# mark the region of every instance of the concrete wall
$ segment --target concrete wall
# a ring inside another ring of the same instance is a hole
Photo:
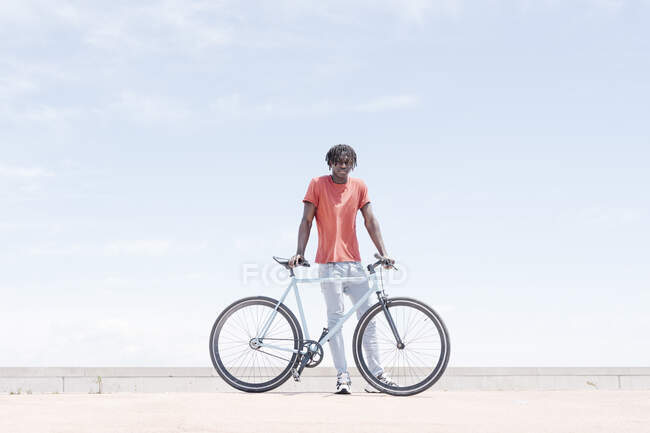
[[[238,392],[224,383],[213,368],[199,367],[182,368],[146,367],[139,368],[127,367],[55,367],[39,368],[17,367],[0,367],[0,393],[105,393],[128,392]],[[490,367],[481,368],[467,367],[450,367],[432,389],[437,391],[454,390],[578,390],[582,389],[605,390],[650,390],[650,367],[592,368],[539,368],[517,367],[506,368]],[[300,383],[290,380],[277,390],[285,392],[329,392],[333,390],[335,381],[334,368],[318,367],[305,370]],[[362,391],[366,384],[355,369],[351,369],[353,391]]]

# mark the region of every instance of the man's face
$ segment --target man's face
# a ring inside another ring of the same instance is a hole
[[[341,177],[347,177],[349,173],[352,169],[352,161],[347,156],[343,156],[337,160],[331,167],[332,171],[336,176]]]

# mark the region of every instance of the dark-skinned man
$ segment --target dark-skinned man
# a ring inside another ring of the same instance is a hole
[[[356,233],[356,214],[360,210],[364,218],[366,228],[380,255],[388,258],[377,219],[373,213],[365,183],[361,179],[349,177],[349,173],[357,166],[357,157],[353,148],[343,143],[331,148],[326,155],[326,161],[331,171],[328,175],[312,178],[304,198],[304,213],[299,227],[297,252],[289,261],[289,266],[294,267],[303,262],[313,219],[316,218],[318,229],[318,248],[315,262],[319,264],[319,278],[366,277],[361,261]],[[353,304],[360,300],[369,289],[368,281],[321,281],[321,289],[326,302],[328,323],[330,330],[344,315],[344,293],[349,296]],[[336,394],[350,394],[351,382],[347,367],[343,334],[340,330],[330,338],[330,348],[337,373]],[[364,340],[364,346],[371,371],[382,381],[392,385],[392,380],[384,372],[379,359],[375,326],[373,322],[368,329],[370,338]],[[361,317],[372,304],[371,297],[357,311],[357,318]],[[391,264],[395,260],[389,259]]]

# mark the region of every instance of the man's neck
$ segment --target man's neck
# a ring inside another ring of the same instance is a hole
[[[343,184],[347,183],[348,179],[347,177],[343,179],[338,178],[331,174],[330,175],[330,176],[333,182],[339,184]]]

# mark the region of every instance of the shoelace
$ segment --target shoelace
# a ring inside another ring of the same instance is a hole
[[[339,386],[345,385],[349,386],[351,385],[351,381],[348,377],[347,380],[343,380],[343,378],[339,378],[341,377],[337,378],[337,389],[341,387]]]

